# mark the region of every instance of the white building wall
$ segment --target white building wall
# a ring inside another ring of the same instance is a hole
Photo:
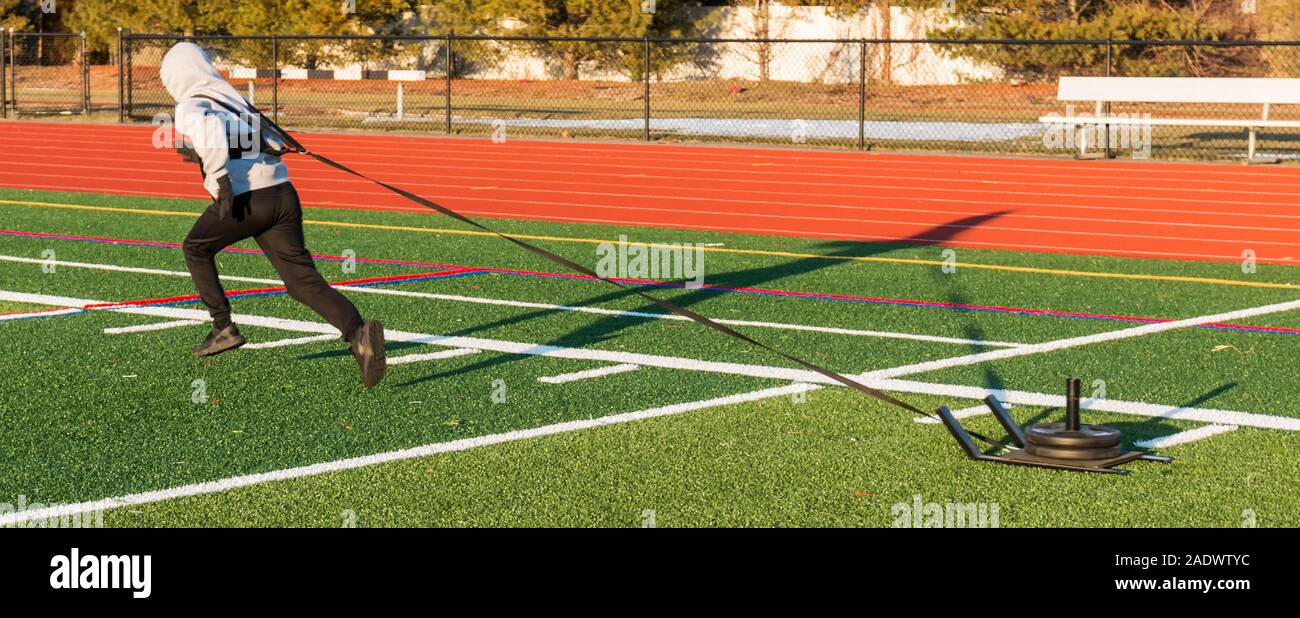
[[[770,78],[774,80],[813,83],[854,83],[858,80],[859,44],[825,43],[777,44],[771,46]],[[930,44],[890,44],[892,82],[902,85],[943,85],[1002,78],[1003,73],[998,67],[944,54]],[[879,11],[874,5],[869,12],[846,18],[830,16],[824,7],[794,7],[772,5],[768,39],[838,39],[885,38]],[[759,79],[756,44],[709,44],[711,52],[700,62],[683,64],[662,77],[666,80]],[[478,66],[468,77],[479,79],[533,80],[558,79],[562,72],[556,62],[533,54],[517,51],[506,54],[496,66]],[[921,11],[892,7],[890,39],[925,39],[929,28],[945,24],[950,18],[940,10]],[[753,8],[712,7],[717,26],[710,34],[711,38],[756,38]],[[429,42],[423,53],[402,62],[379,62],[366,68],[421,68],[434,62],[442,43]],[[867,63],[870,78],[879,80],[886,46],[869,46]],[[628,81],[628,77],[614,71],[599,71],[584,67],[580,74],[586,80]],[[321,66],[325,69],[360,70],[360,63],[349,66]]]
[[[857,80],[859,46],[828,43],[774,44],[771,51],[770,79],[786,81],[836,83],[851,83]],[[928,44],[896,44],[891,46],[891,75],[894,82],[903,85],[939,85],[1000,78],[1003,72],[997,67],[948,56]],[[824,7],[792,7],[773,5],[769,22],[769,39],[836,39],[885,38],[880,13],[874,6],[869,12],[850,18],[839,18],[829,15]],[[718,44],[706,63],[679,67],[664,79],[758,79],[756,44]],[[537,56],[513,54],[494,67],[481,67],[472,77],[484,79],[555,79],[560,69]],[[894,6],[891,13],[891,39],[924,39],[930,27],[944,24],[949,17],[939,10],[919,11]],[[718,38],[752,38],[756,36],[753,8],[718,7],[714,9],[718,26],[711,36]],[[868,67],[871,76],[879,78],[885,46],[869,50]],[[583,79],[627,81],[622,74],[587,69],[582,72]]]

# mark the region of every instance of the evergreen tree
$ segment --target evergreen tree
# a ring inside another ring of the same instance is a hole
[[[1043,39],[1226,40],[1252,38],[1256,20],[1242,13],[1242,0],[1129,0],[1114,2],[1098,0],[963,0],[955,5],[961,24],[930,34],[936,37],[1000,39]],[[1128,76],[1227,75],[1258,71],[1262,56],[1259,49],[1233,47],[1113,46],[1112,51],[1111,74]],[[1106,46],[955,45],[946,47],[955,54],[1002,66],[1012,75],[1028,79],[1050,78],[1067,73],[1105,74],[1106,67]]]
[[[33,7],[32,3],[25,0],[0,0],[0,29],[7,30],[23,31],[28,29],[31,23],[29,16]]]
[[[478,1],[454,0],[442,4],[435,14],[439,22],[453,25],[458,33],[540,37],[608,37],[687,36],[695,33],[700,22],[690,9],[699,6],[699,2],[684,0],[486,0]],[[507,44],[509,48],[537,54],[557,64],[564,79],[578,79],[585,67],[611,68],[638,77],[644,63],[640,45],[584,42],[519,41]],[[689,46],[664,46],[653,59],[659,71],[690,54]]]

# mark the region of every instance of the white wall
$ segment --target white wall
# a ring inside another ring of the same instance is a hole
[[[806,44],[774,44],[771,49],[770,79],[780,81],[831,83],[854,83],[858,80],[859,44],[810,43]],[[999,67],[945,55],[929,44],[895,44],[890,46],[892,82],[902,85],[941,85],[1002,78]],[[846,19],[830,16],[824,7],[792,7],[772,5],[768,39],[840,39],[885,38],[880,12],[873,5],[870,11]],[[713,52],[705,63],[686,63],[662,77],[666,80],[723,79],[758,79],[755,44],[720,44],[708,46]],[[510,52],[497,66],[479,66],[469,77],[483,79],[535,80],[558,79],[562,72],[557,63],[532,54]],[[924,39],[930,27],[946,25],[950,18],[940,10],[919,11],[897,7],[891,10],[891,39]],[[752,8],[715,7],[705,10],[712,12],[717,28],[710,35],[716,38],[755,38]],[[437,57],[441,42],[429,42],[423,52],[424,63],[414,58],[388,66],[380,62],[367,68],[419,68]],[[880,79],[885,46],[869,46],[867,66],[871,79]],[[592,80],[627,81],[627,77],[616,72],[583,68],[581,78]],[[358,69],[359,65],[319,68]]]
[[[770,77],[775,80],[834,83],[851,83],[857,81],[859,45],[815,44],[777,44],[772,47]],[[944,55],[928,44],[898,44],[891,46],[891,75],[895,83],[906,85],[956,84],[965,81],[1001,78],[1002,72],[998,67]],[[789,7],[774,4],[769,21],[769,38],[813,39],[882,38],[884,34],[880,12],[873,6],[870,12],[846,19],[829,16],[824,7]],[[715,46],[716,53],[705,66],[682,66],[664,79],[758,79],[757,52],[753,44],[729,44]],[[537,57],[514,54],[495,67],[483,67],[472,76],[487,79],[555,79],[560,69]],[[928,27],[945,24],[949,17],[937,10],[920,11],[895,7],[891,11],[891,39],[925,39]],[[719,29],[711,35],[719,38],[751,38],[756,36],[752,8],[713,8]],[[868,66],[871,77],[880,77],[884,47],[869,51]],[[583,70],[582,78],[624,81],[628,78],[617,73]]]

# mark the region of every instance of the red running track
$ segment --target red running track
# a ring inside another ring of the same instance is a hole
[[[1300,260],[1300,168],[1121,161],[1087,161],[611,143],[515,141],[497,145],[486,139],[307,133],[299,137],[314,150],[471,216],[630,225],[863,241],[883,241],[1028,251],[1156,258],[1238,261],[1251,249],[1260,262],[1295,263]],[[25,122],[5,122],[0,137],[4,159],[0,187],[206,199],[194,165],[183,162],[173,151],[152,147],[153,127]],[[305,157],[291,158],[291,174],[307,207],[432,212]]]

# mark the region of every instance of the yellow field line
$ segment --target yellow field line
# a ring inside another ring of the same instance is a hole
[[[1269,289],[1300,289],[1300,284],[1245,281],[1212,278],[1134,273],[1099,272],[962,262],[960,268],[1071,277],[1202,284]],[[942,266],[946,262],[935,260],[873,256],[840,256],[781,251],[716,247],[703,247],[704,251],[735,254],[812,259],[901,264],[927,266]],[[112,207],[0,199],[0,204],[47,208],[69,209],[166,216],[197,217],[198,213],[182,211]],[[304,225],[405,232],[473,236],[493,236],[490,232],[391,225],[305,220]],[[514,234],[507,235],[522,240],[591,244],[615,243],[618,241],[586,238]],[[652,247],[667,247],[663,244],[644,243]]]

